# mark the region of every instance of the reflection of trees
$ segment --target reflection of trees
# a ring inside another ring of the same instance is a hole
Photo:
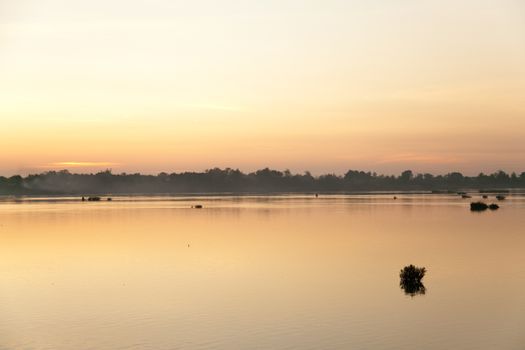
[[[417,295],[423,295],[426,293],[426,289],[423,283],[421,282],[414,282],[400,281],[400,286],[404,291],[406,295],[414,296]]]

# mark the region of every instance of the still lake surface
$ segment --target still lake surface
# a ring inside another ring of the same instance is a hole
[[[112,202],[81,202],[76,198],[0,198],[0,350],[227,349],[525,349],[525,196],[511,194],[498,211],[469,212],[469,200],[452,195],[425,195],[402,194],[394,201],[391,195],[278,196],[216,197],[114,197]],[[399,285],[399,270],[410,263],[427,268],[425,295],[407,296]],[[194,204],[204,204],[204,209],[190,209]]]

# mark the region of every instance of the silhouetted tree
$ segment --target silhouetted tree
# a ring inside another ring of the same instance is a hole
[[[225,168],[227,169],[213,168],[202,172],[160,173],[156,176],[136,174],[112,174],[110,169],[94,174],[73,174],[66,170],[29,175],[24,178],[20,176],[0,177],[0,194],[81,194],[86,195],[108,193],[216,193],[226,192],[243,193],[255,192],[259,193],[278,192],[330,192],[388,190],[420,190],[501,189],[525,187],[525,172],[509,175],[502,171],[487,175],[481,173],[474,177],[468,177],[458,172],[452,172],[446,175],[416,174],[409,170],[404,171],[399,177],[355,170],[349,170],[342,176],[334,174],[326,174],[315,177],[308,170],[303,174],[293,174],[289,169],[282,172],[266,168],[247,174],[237,169]]]

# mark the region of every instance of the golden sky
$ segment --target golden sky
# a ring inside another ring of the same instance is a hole
[[[76,172],[112,168],[114,172],[146,172],[201,170],[215,166],[240,168],[247,171],[265,167],[320,173],[360,169],[394,174],[408,168],[418,172],[442,173],[457,170],[469,174],[498,170],[525,172],[525,3],[521,0],[374,0],[370,1],[246,0],[142,0],[0,0],[0,174],[25,173],[67,168]]]

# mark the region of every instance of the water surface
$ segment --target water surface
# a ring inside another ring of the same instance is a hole
[[[81,202],[76,198],[3,198],[0,202],[0,349],[102,350],[127,349],[517,349],[525,348],[525,197],[511,195],[496,212],[470,213],[468,201],[453,195],[400,195],[396,201],[389,195],[320,196],[232,197],[117,197],[111,202]],[[407,296],[399,286],[399,270],[410,263],[427,267],[425,295]],[[204,204],[204,209],[190,209],[194,204]]]

